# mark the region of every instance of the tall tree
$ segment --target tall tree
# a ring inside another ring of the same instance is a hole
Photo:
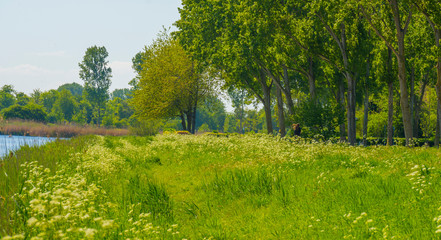
[[[65,89],[71,92],[72,95],[76,97],[81,97],[83,93],[83,86],[80,85],[80,84],[73,82],[74,83],[69,83],[61,85],[57,90],[60,92],[64,89]]]
[[[15,91],[12,85],[4,85],[0,90],[0,110],[7,108],[15,104],[16,100],[14,95]]]
[[[396,57],[398,65],[398,76],[400,87],[400,103],[402,114],[406,144],[409,145],[413,138],[413,133],[409,100],[408,86],[406,74],[406,62],[405,37],[412,18],[413,11],[413,4],[409,1],[398,2],[397,0],[388,0],[388,4],[383,4],[383,1],[377,0],[375,1],[359,0],[361,11],[378,37],[382,39],[391,50]]]
[[[96,121],[99,126],[101,122],[103,109],[105,105],[105,103],[109,97],[109,92],[108,92],[111,82],[110,78],[112,77],[111,72],[112,72],[111,68],[107,66],[108,62],[106,59],[108,57],[108,53],[105,47],[92,46],[86,50],[82,63],[79,63],[80,70],[79,74],[81,79],[85,82],[84,90],[86,94],[87,99],[91,102],[95,109],[96,115]]]
[[[155,119],[175,117],[180,117],[184,129],[194,133],[195,129],[196,110],[198,102],[203,98],[209,88],[204,75],[198,73],[194,68],[195,64],[177,41],[172,39],[167,32],[162,32],[152,45],[148,46],[143,53],[143,62],[139,77],[138,90],[134,91],[133,99],[131,101],[137,115],[142,118],[149,119]]]
[[[366,42],[369,38],[361,17],[357,15],[357,12],[353,5],[347,3],[347,1],[314,1],[307,5],[311,16],[318,19],[323,30],[321,34],[327,34],[329,43],[329,47],[324,54],[320,54],[321,59],[339,69],[345,78],[347,85],[347,118],[348,140],[351,145],[355,145],[356,137],[356,123],[355,119],[356,101],[356,81],[366,58]]]
[[[199,64],[206,66],[210,66],[221,72],[226,84],[245,87],[248,92],[254,93],[256,97],[261,101],[265,109],[267,132],[272,134],[271,103],[271,88],[273,84],[273,80],[268,77],[262,60],[264,55],[260,51],[266,44],[262,38],[269,29],[265,27],[259,28],[259,24],[266,25],[266,22],[261,21],[257,22],[250,19],[259,7],[258,3],[252,2],[230,1],[232,2],[211,0],[207,1],[183,0],[183,9],[180,9],[181,19],[175,23],[180,30],[177,34],[179,40],[183,47],[192,54]]]
[[[76,112],[78,107],[77,102],[76,102],[74,97],[70,91],[66,89],[62,89],[59,95],[59,97],[54,104],[54,108],[53,111],[57,117],[58,122],[59,121],[63,120],[72,121],[72,118]]]
[[[440,1],[436,0],[419,0],[414,2],[415,6],[417,7],[420,12],[424,14],[428,23],[432,29],[434,38],[433,39],[434,44],[432,50],[436,64],[437,75],[436,86],[436,90],[437,96],[438,106],[441,106],[441,5]],[[437,115],[437,121],[440,125],[441,113]],[[436,137],[436,141],[439,142],[439,136],[437,133]],[[441,126],[436,126],[438,130]]]

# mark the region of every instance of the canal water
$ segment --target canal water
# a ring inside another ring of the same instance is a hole
[[[39,145],[43,145],[48,142],[53,141],[57,138],[55,138],[26,136],[18,136],[0,135],[0,157],[7,155],[10,151],[14,151],[18,150],[21,146],[25,145],[34,146]]]

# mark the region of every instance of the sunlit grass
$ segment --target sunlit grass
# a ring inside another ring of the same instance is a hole
[[[369,238],[430,239],[441,237],[441,178],[440,153],[438,149],[373,146],[366,148],[324,143],[304,143],[298,139],[282,139],[264,135],[219,137],[207,135],[197,136],[170,134],[147,138],[139,137],[88,137],[50,143],[44,147],[19,150],[12,158],[5,158],[0,173],[0,233],[6,240],[11,236],[41,239],[51,238],[90,239],[114,238],[119,239],[184,239],[361,239]]]

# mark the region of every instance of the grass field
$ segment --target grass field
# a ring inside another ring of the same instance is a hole
[[[373,146],[365,148],[323,143],[304,143],[295,139],[288,140],[262,135],[219,137],[206,135],[192,136],[171,134],[152,137],[82,137],[50,143],[40,148],[25,147],[14,155],[5,158],[0,168],[0,236],[4,239],[195,239],[423,239],[441,238],[441,153],[438,149]]]

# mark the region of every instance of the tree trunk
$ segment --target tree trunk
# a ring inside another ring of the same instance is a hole
[[[392,65],[392,50],[388,48],[388,58],[386,63],[387,73],[386,72],[388,87],[388,115],[387,134],[387,145],[392,147],[393,143],[393,86]]]
[[[419,100],[415,103],[415,107],[414,112],[415,110],[414,125],[414,129],[416,129],[414,133],[414,137],[417,138],[421,135],[418,134],[420,133],[419,128],[420,113],[421,105],[423,101],[423,98],[425,93],[425,89],[427,85],[428,81],[428,74],[425,74],[423,81],[423,84],[420,90],[420,96]]]
[[[394,82],[390,81],[388,83],[388,115],[387,134],[387,144],[388,146],[392,146],[393,144],[393,83]]]
[[[413,135],[415,137],[417,137],[416,131],[418,126],[415,125],[415,121],[416,117],[415,112],[416,105],[415,98],[415,70],[414,66],[411,66],[411,72],[410,95],[410,107],[411,119]]]
[[[243,124],[244,112],[244,100],[242,97],[241,108],[241,112],[239,122],[240,120],[240,128],[239,133],[244,134]]]
[[[192,132],[192,114],[190,109],[189,112],[188,110],[186,114],[187,118],[187,132],[188,130],[191,134]]]
[[[355,89],[356,81],[352,75],[348,74],[347,73],[347,78],[348,90],[347,94],[348,98],[347,99],[347,112],[348,132],[348,140],[350,145],[354,146],[356,142],[356,130],[355,111],[356,107],[355,94]]]
[[[272,122],[271,105],[271,92],[270,94],[271,88],[272,83],[268,87],[267,80],[267,79],[265,75],[262,70],[258,79],[262,89],[263,95],[263,100],[262,102],[264,106],[265,115],[266,121],[267,133],[269,134],[273,134]]]
[[[345,92],[344,83],[340,78],[338,85],[339,85],[338,94],[337,93],[338,99],[338,103],[343,114],[344,111],[345,112],[346,109],[345,104]],[[344,121],[339,125],[340,137],[340,142],[345,142],[346,140],[346,127]]]
[[[191,133],[194,134],[195,134],[196,130],[195,127],[196,123],[197,105],[197,101],[196,101],[193,107],[192,114],[192,122],[191,131],[192,129]]]
[[[309,63],[308,74],[308,78],[309,90],[311,99],[315,104],[316,100],[316,88],[315,83],[314,66],[313,58],[309,57],[308,61]]]
[[[281,81],[279,76],[274,75],[270,70],[265,68],[265,70],[267,74],[273,81],[278,89],[279,89],[285,94],[289,112],[292,116],[294,113],[294,106],[291,94],[291,90],[289,82],[288,74],[286,65],[285,67],[284,65],[283,82],[284,87],[283,85],[282,87],[282,81]]]
[[[286,91],[284,92],[288,109],[288,112],[290,116],[293,116],[294,114],[294,106],[291,93],[289,78],[288,73],[288,68],[285,66],[283,66],[283,72],[284,70],[283,78]]]
[[[98,117],[97,121],[98,127],[100,127],[101,117],[101,110],[100,112],[101,108],[99,103],[98,105]]]
[[[437,67],[436,65],[437,71],[437,76],[436,89],[438,105],[438,109],[441,105],[441,57],[438,53],[437,63]],[[440,45],[441,31],[440,29],[434,28],[435,34],[435,40],[438,51],[440,49]],[[441,127],[440,125],[441,123],[440,116],[441,118],[441,113],[439,114],[437,114],[437,127]],[[436,146],[439,147],[439,145]]]
[[[277,86],[276,88],[276,92],[278,111],[278,119],[280,136],[283,137],[286,135],[285,122],[283,101],[282,92]]]
[[[399,10],[397,0],[390,0],[390,4],[392,9],[396,31],[396,35],[398,46],[397,58],[398,66],[398,75],[400,87],[400,102],[402,113],[403,122],[406,141],[406,145],[409,146],[413,139],[413,135],[410,109],[408,89],[406,76],[405,53],[405,44],[404,40],[405,34],[405,29],[402,28]],[[411,17],[411,15],[408,16]]]
[[[346,37],[345,30],[345,24],[342,23],[340,26],[341,30],[341,40],[339,45],[345,70],[343,73],[346,79],[348,88],[347,93],[347,119],[348,137],[348,141],[350,145],[354,146],[356,142],[356,130],[355,113],[356,103],[355,94],[356,80],[354,76],[350,70],[349,61],[347,53]]]
[[[181,112],[180,119],[181,117],[181,123],[184,131],[188,129],[187,128],[185,118],[184,113]]]
[[[437,105],[437,115],[436,132],[434,142],[434,146],[438,148],[439,148],[440,138],[440,132],[441,128],[440,123],[441,105],[439,102]]]
[[[363,129],[363,145],[366,146],[367,146],[367,138],[368,124],[369,104],[369,88],[368,83],[369,85],[370,64],[370,59],[368,56],[367,63],[366,73],[365,82],[365,91],[364,106],[364,110]]]

